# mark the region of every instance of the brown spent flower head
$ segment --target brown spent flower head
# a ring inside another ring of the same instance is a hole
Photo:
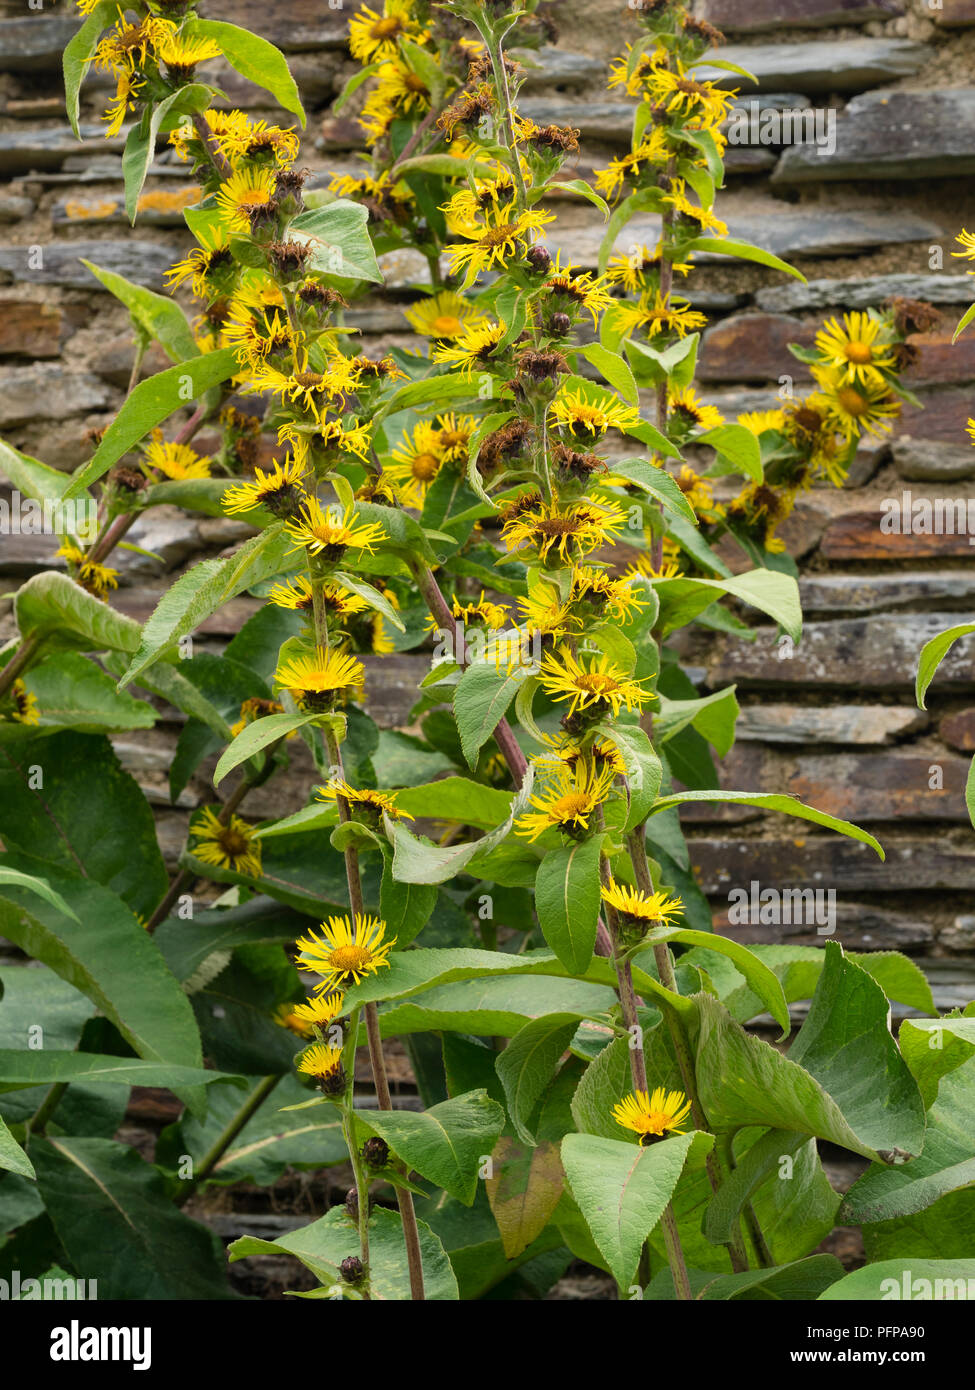
[[[523,457],[525,446],[532,436],[532,427],[529,421],[519,418],[509,422],[486,437],[481,446],[476,465],[483,476],[488,476],[500,467],[508,465]]]
[[[898,296],[893,296],[886,302],[885,306],[892,312],[894,328],[900,336],[905,337],[929,332],[940,323],[942,315],[933,305],[925,301]]]

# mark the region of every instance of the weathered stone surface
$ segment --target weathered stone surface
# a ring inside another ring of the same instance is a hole
[[[60,66],[63,49],[81,26],[81,17],[74,14],[61,17],[33,13],[20,17],[0,20],[0,71],[13,73],[57,70]]]
[[[518,104],[522,114],[542,125],[552,124],[570,127],[579,131],[583,139],[604,141],[615,144],[628,143],[632,133],[634,109],[633,103],[608,100],[595,100],[584,103],[552,100],[548,98],[528,98]]]
[[[769,200],[768,205],[748,214],[731,214],[726,218],[730,238],[747,241],[784,258],[847,256],[873,247],[912,242],[929,242],[943,235],[939,226],[928,219],[910,214],[892,214],[871,210],[859,212],[781,212],[779,204]],[[596,265],[602,233],[598,227],[569,228],[555,233],[549,243],[550,249],[559,245],[574,263]],[[660,235],[660,218],[636,217],[628,224],[616,244],[616,250],[621,254],[634,244],[656,245]],[[696,263],[734,263],[718,253],[700,250],[695,253]]]
[[[64,316],[59,306],[25,300],[8,300],[0,302],[0,354],[45,358],[59,355]]]
[[[52,220],[55,226],[76,226],[88,223],[108,223],[128,225],[123,195],[98,195],[82,198],[71,194],[57,200],[52,210]],[[175,227],[185,227],[184,209],[200,199],[200,188],[195,185],[188,185],[177,190],[148,189],[140,196],[137,206],[137,219],[140,225]]]
[[[592,83],[604,86],[606,75],[605,65],[597,59],[586,54],[568,51],[548,45],[538,51],[514,49],[510,52],[526,69],[524,91],[545,87],[561,88],[567,86],[578,86]]]
[[[958,622],[957,614],[947,612],[873,616],[869,618],[806,624],[802,641],[790,654],[790,644],[777,640],[775,628],[763,627],[753,644],[725,635],[717,637],[709,667],[709,683],[715,688],[737,681],[749,685],[884,689],[897,690],[912,689],[918,654],[925,642]],[[975,653],[958,643],[939,668],[932,691],[949,687],[968,689],[975,687]]]
[[[967,27],[975,25],[975,0],[941,0],[941,8],[933,13],[931,17],[939,24],[948,27]]]
[[[855,99],[836,119],[836,152],[823,154],[813,144],[798,144],[785,151],[772,177],[773,184],[784,185],[835,180],[876,180],[963,177],[975,171],[975,88],[965,88],[940,91],[871,92]]]
[[[121,388],[126,388],[131,376],[134,352],[132,342],[123,340],[110,343],[94,357],[90,364],[97,373],[112,384]],[[173,364],[158,343],[152,341],[144,355],[139,375],[140,381],[165,369]]]
[[[271,6],[264,0],[211,0],[207,8],[208,17],[229,22],[256,32],[287,52],[321,48],[345,48],[349,21],[362,6],[361,0],[342,0],[342,4],[334,7],[325,0],[293,0],[286,6]]]
[[[867,952],[882,950],[913,952],[932,944],[935,934],[934,926],[911,914],[893,912],[870,905],[854,903],[839,898],[836,903],[836,931],[832,938],[817,935],[816,924],[794,923],[769,925],[751,921],[746,923],[730,922],[728,910],[717,906],[713,920],[715,932],[747,945],[773,945],[778,944],[822,946],[826,939],[838,940],[846,950]]]
[[[922,571],[877,575],[818,575],[800,579],[800,593],[803,611],[807,618],[862,614],[866,612],[886,612],[920,606],[946,608],[955,603],[962,609],[975,605],[975,571],[953,570],[942,573]]]
[[[975,496],[970,503],[963,497],[957,498],[957,506],[953,506],[954,499],[916,497],[906,491],[898,500],[900,520],[893,520],[901,529],[886,532],[881,525],[886,515],[880,510],[865,510],[850,513],[833,521],[827,529],[820,545],[820,554],[831,560],[908,560],[970,558],[974,552],[970,541],[975,538]],[[926,503],[931,506],[930,525],[935,529],[928,531]],[[968,529],[968,512],[970,508],[973,529]],[[944,529],[938,530],[939,507]]]
[[[111,400],[111,391],[98,377],[89,372],[69,373],[56,363],[6,370],[0,385],[0,427],[18,425],[38,419],[59,419],[64,416],[84,414],[104,408]]]
[[[124,136],[106,138],[104,127],[84,124],[81,128],[83,143],[79,143],[66,123],[51,130],[10,130],[0,133],[0,174],[8,177],[37,170],[60,169],[67,158],[83,152],[104,154],[124,147]]]
[[[24,578],[42,569],[55,568],[66,568],[64,561],[57,558],[55,553],[59,546],[57,538],[50,535],[4,534],[0,546],[0,575]],[[10,493],[4,495],[5,504],[10,505]],[[0,508],[0,515],[4,515],[7,508]]]
[[[933,50],[927,46],[904,39],[860,39],[833,41],[807,41],[795,44],[780,44],[729,46],[720,51],[721,59],[744,68],[758,78],[757,90],[794,90],[805,93],[858,92],[900,80],[917,72],[931,57]],[[742,89],[743,79],[734,72],[703,66],[696,70],[696,75],[723,87]]]
[[[805,833],[806,823],[793,821],[794,834],[782,834],[779,820],[775,839],[694,837],[690,842],[691,863],[699,873],[701,885],[708,896],[726,898],[731,887],[748,888],[754,878],[764,887],[796,887],[809,886],[853,892],[889,893],[936,888],[970,893],[975,877],[975,845],[970,832],[948,830],[936,838],[889,834],[882,836],[887,862],[882,861],[869,846],[840,836]]]
[[[867,309],[895,296],[925,300],[937,304],[966,305],[975,297],[975,283],[960,272],[956,274],[897,274],[846,279],[814,279],[805,284],[794,282],[760,289],[755,294],[755,303],[762,310],[771,313],[782,313],[831,308]]]
[[[34,200],[23,196],[11,194],[0,195],[0,223],[11,223],[20,221],[27,217],[31,216],[35,208]]]
[[[972,381],[975,377],[975,335],[963,335],[956,343],[952,343],[953,325],[951,330],[911,336],[907,341],[919,352],[919,359],[904,373],[904,380],[911,389],[932,384],[943,385]]]
[[[769,744],[811,744],[876,746],[890,744],[896,738],[924,727],[927,721],[923,712],[907,707],[872,705],[803,706],[765,702],[742,707],[736,729],[737,741]]]
[[[904,436],[893,440],[891,451],[894,465],[899,475],[904,479],[937,482],[950,482],[975,477],[975,449],[969,444],[957,444]]]
[[[52,242],[41,247],[41,264],[35,267],[31,262],[36,259],[36,250],[27,246],[0,249],[0,272],[7,272],[14,281],[56,285],[104,292],[100,284],[80,261],[87,259],[130,280],[158,291],[163,288],[163,274],[173,261],[173,253],[165,247],[135,238],[126,240]]]
[[[798,379],[810,377],[808,366],[795,358],[788,350],[791,343],[812,347],[817,326],[798,322],[788,316],[746,313],[725,320],[705,333],[699,358],[699,379],[710,382],[738,382],[775,380],[784,372]]]
[[[965,439],[967,422],[972,418],[972,397],[970,391],[949,388],[944,390],[923,390],[918,392],[919,405],[904,403],[901,415],[894,425],[893,439],[905,435],[953,443]]]
[[[957,915],[951,925],[941,931],[938,938],[940,945],[952,951],[970,952],[975,949],[975,915],[969,914]]]
[[[799,28],[823,28],[837,25],[850,26],[889,18],[902,13],[902,8],[891,0],[705,0],[702,16],[720,29],[733,33]]]
[[[797,757],[789,763],[782,759],[771,760],[766,772],[768,790],[783,791],[824,812],[860,824],[901,820],[969,823],[964,794],[970,760],[947,753],[928,754],[899,750],[890,753],[824,754]]]
[[[939,724],[939,736],[952,747],[964,752],[975,752],[975,708],[969,708],[944,717]]]

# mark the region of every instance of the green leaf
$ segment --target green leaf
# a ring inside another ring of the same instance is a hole
[[[507,838],[517,818],[528,803],[533,783],[532,771],[530,767],[521,789],[504,822],[478,840],[449,846],[444,848],[414,836],[401,824],[384,817],[386,832],[394,848],[393,875],[401,883],[438,883],[445,882],[459,873],[477,856],[484,855]]]
[[[950,1016],[934,1019],[905,1019],[901,1025],[898,1038],[902,1053],[917,1082],[926,1106],[930,1106],[937,1097],[941,1078],[968,1060],[975,1052],[975,1017],[971,1016],[971,1005],[965,1016]]]
[[[692,947],[703,947],[729,958],[741,974],[745,976],[751,989],[783,1030],[782,1037],[787,1037],[790,1031],[790,1018],[787,1004],[780,982],[771,969],[749,948],[730,938],[720,937],[715,933],[683,928],[672,928],[653,932],[647,938],[647,944],[675,941]]]
[[[498,1054],[495,1066],[504,1088],[509,1116],[519,1137],[526,1143],[535,1145],[536,1139],[527,1122],[550,1085],[561,1058],[578,1028],[579,1020],[575,1013],[551,1013],[531,1021],[512,1037],[507,1047]]]
[[[172,361],[178,363],[199,355],[199,350],[184,311],[173,300],[82,258],[82,262],[108,291],[123,303],[129,311],[133,321],[146,335],[159,342]],[[218,482],[222,488],[228,486],[226,482],[199,479],[194,482]]]
[[[336,571],[334,577],[335,581],[361,598],[373,609],[378,612],[394,627],[401,632],[406,631],[405,626],[399,614],[382,592],[356,576],[343,571]]]
[[[733,745],[739,708],[735,693],[736,687],[732,686],[705,697],[683,700],[671,700],[663,695],[659,696],[659,711],[654,720],[654,733],[660,743],[665,743],[686,727],[693,727],[713,746],[720,757],[725,757]]]
[[[294,1256],[322,1281],[323,1288],[312,1297],[340,1297],[350,1289],[340,1278],[339,1267],[346,1258],[359,1255],[358,1231],[341,1207],[334,1207],[327,1215],[310,1225],[271,1241],[245,1236],[232,1243],[228,1250],[231,1262],[253,1255],[280,1254]],[[371,1299],[378,1301],[409,1301],[410,1286],[401,1221],[398,1213],[377,1206],[369,1216],[369,1239],[371,1272],[370,1287]],[[417,1221],[426,1299],[432,1301],[452,1301],[458,1298],[456,1278],[440,1241],[423,1221]]]
[[[562,1160],[569,1186],[597,1245],[620,1289],[625,1290],[634,1283],[644,1242],[659,1221],[674,1192],[693,1142],[713,1142],[712,1137],[685,1133],[646,1147],[586,1134],[568,1134],[562,1142]]]
[[[118,684],[122,689],[161,658],[172,654],[181,638],[190,634],[225,603],[257,584],[278,574],[287,566],[291,543],[279,522],[250,539],[228,558],[204,560],[182,575],[164,595],[142,630],[141,641],[132,662]]]
[[[804,1146],[810,1142],[807,1134],[771,1128],[755,1142],[726,1177],[708,1205],[703,1233],[714,1244],[724,1244],[731,1240],[735,1223],[742,1209],[762,1183],[779,1171],[782,1158],[791,1158]]]
[[[920,654],[916,681],[916,700],[919,708],[926,709],[925,696],[938,667],[956,641],[965,636],[975,632],[975,624],[962,624],[945,631],[925,644]]]
[[[712,1279],[694,1296],[701,1301],[810,1301],[816,1299],[842,1276],[843,1267],[837,1258],[830,1254],[818,1254],[783,1265],[721,1275]]]
[[[474,782],[467,778],[454,776],[430,784],[404,788],[396,793],[396,807],[416,817],[447,821],[455,821],[485,829],[492,829],[510,814],[513,798],[512,793]]]
[[[0,723],[0,740],[35,737],[63,729],[71,729],[83,733],[106,733],[116,731],[152,728],[156,721],[156,712],[148,703],[117,691],[114,680],[92,661],[75,652],[62,652],[45,659],[25,676],[25,687],[37,698],[39,723],[31,726]]]
[[[749,1123],[796,1131],[828,1139],[874,1160],[882,1153],[918,1154],[923,1143],[924,1115],[918,1090],[889,1032],[887,999],[878,985],[833,943],[827,943],[825,964],[808,1017],[786,1058],[756,1037],[746,1034],[711,995],[696,995],[700,1029],[697,1051],[701,1101],[714,1129],[736,1129]],[[869,1088],[862,1085],[863,1076],[870,1076]]]
[[[219,44],[224,58],[242,76],[264,90],[269,92],[283,109],[297,115],[303,128],[307,121],[296,84],[283,54],[272,44],[258,35],[229,23],[192,17],[184,25],[181,32],[187,38],[210,38]]]
[[[77,922],[77,916],[61,895],[54,891],[45,879],[18,871],[4,865],[0,865],[0,887],[19,887],[42,898],[58,911]]]
[[[697,522],[695,513],[674,478],[662,468],[644,459],[633,457],[620,458],[612,461],[612,472],[626,478],[662,503],[667,510],[683,518],[696,528]]]
[[[469,1207],[473,1203],[477,1188],[479,1168],[496,1143],[504,1124],[504,1111],[482,1088],[447,1100],[424,1111],[356,1111],[357,1127],[383,1138],[395,1154],[414,1170]]]
[[[192,478],[176,480],[166,480],[149,485],[141,495],[141,501],[146,508],[163,505],[169,505],[215,517],[226,517],[222,502],[223,495],[233,484],[230,478]]]
[[[502,1136],[492,1154],[493,1176],[486,1181],[489,1203],[499,1231],[506,1261],[516,1259],[542,1235],[564,1191],[564,1178],[558,1142],[545,1140],[533,1146],[521,1145],[508,1136]]]
[[[154,157],[157,137],[163,122],[171,112],[188,113],[205,110],[212,94],[209,88],[200,84],[182,87],[176,92],[144,110],[141,120],[130,129],[126,142],[122,160],[126,213],[133,227],[137,219],[138,203],[150,165]]]
[[[925,1259],[912,1257],[907,1259],[895,1259],[869,1264],[836,1281],[819,1296],[819,1301],[884,1301],[895,1299],[944,1301],[967,1298],[975,1276],[975,1259]]]
[[[577,350],[619,393],[625,401],[632,405],[639,404],[639,392],[631,369],[622,357],[597,343],[582,345]]]
[[[312,248],[313,253],[308,266],[324,274],[382,284],[384,277],[378,265],[367,228],[368,212],[366,206],[344,199],[338,199],[326,206],[301,213],[289,225],[289,237]]]
[[[31,1141],[31,1152],[46,1210],[72,1263],[98,1285],[99,1296],[108,1299],[226,1299],[234,1296],[225,1281],[223,1243],[204,1226],[186,1217],[175,1207],[166,1192],[161,1174],[128,1145],[109,1139],[62,1137]]]
[[[89,66],[89,62],[102,31],[111,26],[117,17],[118,5],[116,0],[100,0],[65,47],[63,55],[63,72],[67,115],[76,138],[80,139],[79,121],[80,89]]]
[[[47,571],[31,576],[15,595],[14,611],[22,638],[35,637],[42,641],[46,649],[56,648],[79,651],[97,651],[112,650],[130,653],[137,649],[140,631],[138,623],[113,609],[85,591],[66,576],[53,571]]]
[[[753,432],[743,426],[733,424],[719,426],[694,437],[695,446],[703,444],[712,447],[720,457],[728,462],[732,469],[756,481],[762,481],[764,473],[759,442]]]
[[[608,221],[610,217],[610,209],[606,201],[583,179],[574,179],[561,182],[556,181],[548,185],[549,192],[568,192],[576,194],[584,198],[603,213],[604,219]]]
[[[735,597],[772,617],[797,643],[802,637],[802,616],[798,585],[792,576],[766,569],[757,569],[741,575],[714,580],[699,578],[680,578],[651,581],[661,601],[660,621],[665,635],[687,624],[724,593]]]
[[[583,975],[592,960],[601,901],[599,869],[602,836],[596,835],[584,842],[549,851],[539,865],[535,888],[535,905],[539,923],[546,942],[573,975]]]
[[[288,734],[321,718],[321,714],[300,712],[296,714],[285,713],[268,715],[247,725],[225,751],[219,760],[213,775],[213,783],[215,787],[237,767],[285,738]]]
[[[2,1117],[0,1117],[0,1170],[8,1171],[29,1179],[35,1179],[36,1175],[34,1168],[26,1154],[13,1137]]]
[[[92,459],[75,473],[64,495],[66,499],[77,496],[106,473],[122,456],[139,443],[154,429],[178,409],[204,396],[210,388],[220,384],[235,374],[238,369],[234,348],[223,348],[174,366],[138,384],[125,401],[115,419],[106,431]]]
[[[22,905],[20,891],[8,888],[0,902],[0,932],[29,955],[44,964],[90,999],[116,1026],[130,1046],[145,1061],[195,1069],[203,1067],[200,1041],[189,1001],[142,925],[119,898],[95,882],[53,874],[48,875],[54,887],[70,904],[78,919],[66,920],[59,911],[31,898],[29,910]],[[202,1087],[179,1088],[193,1110],[202,1110],[205,1101]]]
[[[475,767],[481,747],[491,738],[507,711],[525,677],[524,669],[516,668],[510,675],[500,671],[491,662],[474,662],[464,673],[455,691],[454,700],[454,712],[464,754],[470,766]]]
[[[937,1098],[928,1113],[923,1149],[919,1157],[893,1167],[875,1165],[848,1191],[839,1217],[844,1224],[862,1224],[894,1221],[923,1212],[947,1194],[975,1186],[975,1137],[972,1132],[971,1117],[975,1103],[975,1060],[969,1060],[941,1078]]]
[[[629,810],[624,828],[628,832],[646,819],[657,800],[663,776],[662,764],[647,735],[639,726],[619,723],[599,725],[599,731],[617,747],[625,763],[630,800]]]
[[[720,254],[764,265],[785,272],[805,284],[807,278],[799,271],[771,253],[748,243],[726,238],[699,236],[682,246],[682,252],[705,251]]]
[[[0,1050],[0,1092],[56,1083],[73,1083],[81,1080],[130,1086],[135,1085],[176,1090],[223,1082],[241,1083],[244,1079],[217,1071],[93,1053],[70,1051]]]
[[[0,470],[24,497],[48,504],[53,528],[60,533],[78,534],[83,520],[89,516],[94,519],[96,512],[95,502],[86,494],[77,498],[72,507],[64,508],[57,506],[70,483],[70,476],[14,449],[4,441],[0,439]]]
[[[121,766],[107,738],[66,732],[27,744],[0,744],[0,833],[8,850],[17,847],[63,871],[100,882],[126,901],[133,911],[148,917],[165,893],[169,882],[158,846],[152,812],[138,784]]]
[[[951,342],[955,343],[964,330],[975,318],[975,302],[965,311],[956,328]]]
[[[380,1013],[381,1032],[384,1037],[436,1032],[512,1037],[530,1021],[554,1013],[572,1013],[578,1022],[591,1015],[608,1012],[617,1001],[611,987],[564,978],[558,979],[535,975],[464,980],[427,989],[403,1002],[394,1004]]]
[[[705,790],[672,794],[657,801],[651,815],[690,802],[717,802],[758,806],[763,809],[776,811],[818,824],[872,847],[882,860],[886,858],[880,843],[870,834],[857,826],[806,806],[795,798],[782,794],[749,793],[719,790],[715,791]]]
[[[406,948],[430,920],[438,899],[438,890],[435,885],[398,883],[393,875],[391,857],[386,856],[380,888],[380,914],[386,925],[388,939],[394,940],[400,950]]]

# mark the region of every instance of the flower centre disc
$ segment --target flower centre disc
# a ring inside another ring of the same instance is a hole
[[[329,963],[333,968],[347,972],[360,970],[370,962],[371,954],[367,948],[354,944],[348,944],[336,948],[331,952]]]

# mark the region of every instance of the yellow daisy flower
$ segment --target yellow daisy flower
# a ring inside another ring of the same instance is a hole
[[[657,1087],[650,1096],[644,1091],[633,1092],[613,1108],[612,1115],[616,1123],[638,1135],[641,1147],[662,1139],[669,1133],[684,1133],[678,1127],[691,1111],[691,1103],[681,1091],[668,1092],[662,1087]]]
[[[725,424],[724,417],[716,407],[702,403],[693,387],[688,386],[675,391],[670,391],[668,399],[670,411],[685,428],[695,430],[706,431]]]
[[[342,1050],[323,1043],[314,1043],[303,1052],[297,1064],[297,1072],[313,1077],[326,1095],[339,1096],[344,1092],[346,1083],[342,1063]]]
[[[242,702],[240,713],[240,717],[231,727],[231,732],[234,738],[238,737],[246,727],[260,719],[275,714],[285,713],[283,707],[279,702],[259,697],[251,697]],[[287,735],[288,740],[297,736],[297,730]]]
[[[253,838],[252,826],[234,814],[224,824],[210,807],[206,806],[191,826],[191,834],[197,843],[192,846],[192,856],[206,864],[225,869],[254,878],[259,876],[261,871],[261,844]]]
[[[649,339],[663,333],[674,333],[680,339],[706,326],[707,320],[705,315],[690,308],[689,301],[679,296],[669,295],[663,296],[658,288],[641,296],[637,303],[617,302],[609,313],[612,326],[631,335],[638,330],[643,330]]]
[[[234,232],[250,232],[252,214],[267,208],[274,198],[275,190],[275,176],[272,170],[252,167],[234,172],[223,184],[216,195],[219,209],[225,225]]]
[[[569,701],[568,715],[590,711],[598,718],[610,713],[615,719],[622,708],[639,709],[653,697],[642,688],[642,680],[635,680],[627,676],[605,654],[575,655],[567,646],[561,646],[557,654],[546,655],[543,659],[539,679],[542,687],[556,703]]]
[[[229,248],[230,233],[226,227],[216,226],[199,233],[201,244],[193,248],[184,259],[175,263],[166,273],[167,288],[172,292],[186,281],[190,281],[193,294],[198,298],[209,298],[212,292],[210,279],[222,270],[233,270],[235,265],[233,256]]]
[[[376,825],[380,824],[384,813],[394,820],[405,818],[411,820],[416,819],[412,815],[396,807],[395,798],[389,794],[371,789],[355,789],[342,779],[335,779],[324,787],[318,789],[316,796],[318,800],[337,805],[339,799],[346,801],[354,815],[361,811],[369,822]]]
[[[210,477],[211,461],[209,457],[201,456],[189,446],[173,442],[166,442],[160,428],[152,432],[151,441],[145,448],[145,465],[159,471],[172,480],[180,480]]]
[[[456,335],[451,343],[439,343],[434,347],[431,355],[433,361],[462,369],[469,376],[476,371],[499,366],[494,354],[507,333],[507,324],[482,319],[465,327]]]
[[[324,1031],[344,1013],[344,995],[340,992],[332,992],[315,998],[309,997],[305,1003],[291,1005],[292,1012],[303,1024],[319,1028]]]
[[[687,76],[686,69],[679,59],[675,59],[676,69],[672,70],[661,63],[653,62],[650,72],[643,79],[644,99],[656,106],[662,106],[668,113],[697,118],[707,127],[720,125],[725,119],[729,108],[736,95],[737,91],[720,89],[710,82],[701,82]]]
[[[785,410],[774,409],[765,411],[745,412],[737,416],[737,423],[747,429],[757,437],[769,432],[782,432],[786,422]]]
[[[882,372],[895,370],[893,345],[882,341],[884,324],[866,313],[855,311],[843,316],[843,326],[836,318],[828,319],[816,336],[816,347],[824,364],[834,369],[841,381],[881,388],[888,386]]]
[[[581,761],[573,767],[560,768],[551,784],[539,795],[532,795],[529,803],[537,809],[520,816],[516,823],[516,833],[535,842],[547,830],[556,829],[575,838],[584,838],[590,829],[590,816],[605,801],[612,789],[616,774],[611,767],[589,768]]]
[[[649,895],[642,891],[617,882],[611,878],[609,885],[601,887],[601,898],[621,916],[642,923],[658,923],[668,927],[672,918],[681,917],[683,910],[682,900],[678,897],[672,897],[660,891]]]
[[[550,562],[556,555],[563,564],[568,564],[605,544],[615,544],[615,536],[625,527],[626,515],[615,502],[607,500],[596,503],[583,500],[563,506],[556,502],[539,504],[537,508],[521,513],[502,526],[502,538],[509,551],[524,547],[533,550],[542,561]]]
[[[632,582],[624,577],[614,578],[599,568],[582,566],[573,569],[569,601],[571,605],[583,605],[599,613],[608,612],[619,621],[624,621],[632,614],[647,606],[647,601]]]
[[[892,420],[900,414],[901,404],[891,393],[887,383],[861,382],[855,384],[829,372],[813,370],[831,417],[848,442],[865,432],[876,437],[890,431]]]
[[[418,509],[422,507],[426,495],[444,462],[445,456],[441,446],[440,431],[428,421],[421,421],[414,428],[411,436],[405,436],[393,451],[383,473],[400,493],[406,506]]]
[[[218,43],[208,38],[185,38],[180,33],[176,24],[170,23],[167,34],[156,42],[156,57],[184,81],[190,80],[194,66],[221,57],[222,51]]]
[[[28,691],[24,682],[18,678],[12,684],[9,695],[13,708],[5,717],[16,722],[29,726],[34,726],[39,723],[38,702],[36,697]]]
[[[275,461],[273,470],[255,469],[254,481],[239,483],[227,489],[222,496],[222,508],[229,515],[245,513],[262,506],[277,517],[293,518],[308,501],[303,483],[308,471],[295,459],[289,458],[283,462]]]
[[[304,711],[316,713],[330,713],[340,700],[361,695],[365,677],[364,666],[354,657],[338,650],[318,647],[314,655],[301,655],[285,659],[275,672],[275,683],[278,688],[287,690]]]
[[[373,522],[359,522],[355,508],[349,505],[343,514],[338,504],[325,511],[316,497],[308,497],[298,516],[287,523],[287,532],[296,543],[294,549],[303,548],[313,555],[334,563],[340,560],[347,550],[351,549],[373,553],[377,544],[385,538],[385,531],[380,524]]]
[[[584,393],[581,389],[564,389],[552,404],[550,411],[552,424],[565,430],[574,441],[590,446],[599,441],[610,427],[624,432],[640,422],[639,410],[624,403],[617,397],[605,392]]]
[[[429,31],[425,31],[412,14],[412,0],[386,0],[381,14],[365,5],[349,22],[349,46],[353,57],[364,65],[391,60],[399,56],[398,39],[402,36],[422,45],[429,37]]]
[[[355,456],[363,462],[368,462],[372,446],[372,425],[355,420],[346,426],[338,419],[320,422],[318,428],[301,428],[291,421],[283,423],[278,430],[278,442],[290,444],[296,459],[304,463],[309,462],[312,454],[331,456],[336,453]]]
[[[298,968],[324,977],[315,987],[315,994],[348,988],[389,965],[388,957],[396,940],[385,940],[386,924],[381,918],[356,913],[353,923],[348,916],[332,917],[320,926],[321,938],[312,931],[297,940]]]
[[[554,220],[554,214],[535,209],[516,214],[513,209],[506,209],[497,225],[469,224],[458,226],[456,231],[468,244],[451,244],[445,249],[451,261],[450,272],[455,275],[465,272],[464,289],[469,288],[480,273],[495,270],[502,271],[511,264],[524,258],[542,228]]]

